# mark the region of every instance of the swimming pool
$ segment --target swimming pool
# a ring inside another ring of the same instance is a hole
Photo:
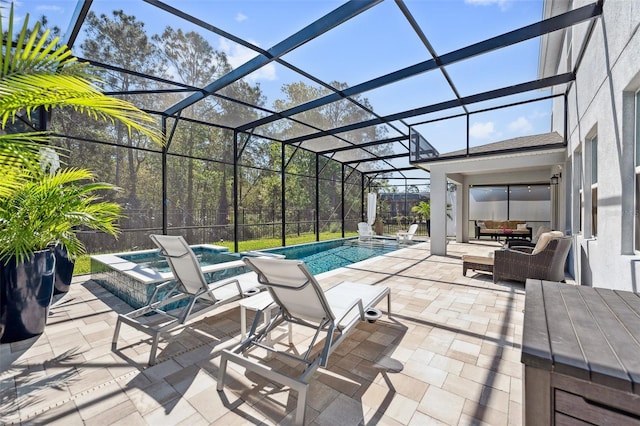
[[[164,257],[163,258],[157,249],[132,252],[91,256],[91,271],[92,279],[120,298],[134,307],[143,306],[153,292],[156,285],[171,279],[172,274]],[[303,260],[314,275],[326,272],[399,249],[397,242],[391,239],[375,239],[370,242],[360,242],[355,238],[349,238],[310,243],[265,250],[261,252],[283,255],[287,258]],[[251,253],[230,253],[226,247],[211,245],[197,245],[191,247],[199,260],[206,279],[212,281],[228,278],[249,272],[240,257]]]
[[[286,259],[296,259],[303,260],[311,272],[315,275],[352,264],[361,261],[388,253],[399,249],[397,242],[391,239],[375,239],[368,242],[360,242],[356,239],[346,239],[334,240],[284,247],[275,249],[263,250],[266,252],[285,255]]]

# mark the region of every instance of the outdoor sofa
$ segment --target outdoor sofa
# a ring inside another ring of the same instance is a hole
[[[495,239],[502,237],[522,239],[526,239],[531,240],[532,236],[532,228],[527,225],[526,221],[520,220],[497,221],[495,220],[475,220],[475,231],[476,239],[478,239],[482,236],[489,236]]]

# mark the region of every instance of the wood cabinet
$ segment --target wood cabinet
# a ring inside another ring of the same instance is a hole
[[[526,291],[522,354],[524,372],[523,419],[526,425],[640,425],[640,295],[636,293],[593,288],[538,280],[526,280]]]

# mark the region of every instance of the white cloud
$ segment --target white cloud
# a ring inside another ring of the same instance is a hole
[[[219,49],[225,53],[230,64],[234,69],[254,58],[258,53],[250,49],[221,38],[220,40]],[[275,64],[270,63],[265,65],[245,78],[248,82],[255,82],[259,80],[277,80]],[[252,44],[257,45],[257,43],[248,40]]]
[[[487,122],[485,123],[474,123],[471,127],[469,132],[470,136],[475,138],[482,139],[487,139],[495,133],[494,124],[493,122]]]
[[[520,133],[524,133],[529,132],[533,129],[533,126],[526,117],[520,116],[516,120],[508,124],[508,129],[514,132]]]
[[[248,19],[248,17],[242,13],[240,12],[238,12],[235,18],[236,21],[238,22],[242,22]]]
[[[65,11],[62,7],[54,5],[40,5],[36,7],[37,12],[38,11],[52,12],[56,12],[59,13]]]
[[[465,3],[468,4],[476,6],[488,6],[497,5],[499,6],[501,10],[505,10],[508,6],[508,4],[510,0],[465,0]]]
[[[551,114],[547,111],[540,110],[536,110],[529,114],[529,118],[533,120],[541,119],[545,119],[549,117],[550,115]]]

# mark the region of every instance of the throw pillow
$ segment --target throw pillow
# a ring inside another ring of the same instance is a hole
[[[485,225],[484,221],[477,221],[477,226],[483,228],[485,227]]]
[[[564,236],[563,232],[557,231],[552,231],[541,234],[539,238],[534,249],[531,254],[534,255],[539,253],[544,250],[547,245],[552,239],[556,238],[560,238]]]
[[[517,230],[527,230],[527,224],[525,223],[523,224],[517,224]]]

